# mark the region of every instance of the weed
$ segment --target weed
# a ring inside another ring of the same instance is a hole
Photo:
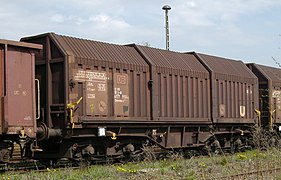
[[[204,168],[208,167],[207,166],[206,163],[202,162],[199,162],[199,167]]]
[[[224,159],[223,157],[220,163],[222,166],[226,166],[228,164],[228,160],[224,157]]]
[[[240,160],[246,160],[247,158],[248,157],[244,154],[239,153],[238,155],[237,153],[237,159]]]
[[[195,180],[196,179],[196,175],[195,171],[189,171],[186,175],[186,177],[185,175],[186,180]]]

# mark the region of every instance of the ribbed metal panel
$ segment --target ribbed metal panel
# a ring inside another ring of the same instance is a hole
[[[153,84],[152,86],[153,112],[153,118],[159,120],[167,120],[171,121],[180,120],[191,123],[207,123],[211,122],[210,103],[210,84],[209,73],[194,55],[175,52],[135,45],[135,47],[147,61],[150,64],[152,73],[151,76]]]
[[[281,86],[281,69],[279,68],[274,67],[270,67],[262,65],[254,64],[257,66],[261,69],[263,74],[267,75],[269,77],[273,84],[271,85],[276,86]]]
[[[153,48],[142,46],[138,46],[145,54],[152,62],[151,63],[155,66],[158,73],[169,74],[183,75],[187,75],[195,77],[208,78],[209,74],[202,64],[198,61],[194,55],[181,53]]]
[[[107,43],[89,40],[59,35],[52,33],[51,32],[51,36],[66,50],[66,52],[70,55],[74,56],[76,60],[81,62],[82,64],[97,65],[104,65],[105,67],[125,69],[129,69],[136,70],[136,69],[144,71],[146,70],[148,66],[139,54],[132,47],[116,45]]]
[[[233,81],[247,83],[252,83],[257,82],[257,80],[253,73],[252,73],[242,61],[233,60],[225,58],[219,57],[203,54],[197,53],[212,70],[214,73],[216,79],[224,80],[229,81]]]

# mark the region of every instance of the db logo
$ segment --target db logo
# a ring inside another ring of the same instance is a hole
[[[117,75],[117,84],[127,84],[127,75]]]

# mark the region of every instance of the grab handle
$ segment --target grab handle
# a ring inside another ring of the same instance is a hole
[[[40,119],[40,83],[38,79],[35,79],[35,81],[37,85],[37,113],[36,118],[37,120]]]

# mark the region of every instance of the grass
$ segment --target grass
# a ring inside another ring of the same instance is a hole
[[[267,151],[262,151],[254,150],[226,156],[204,157],[194,157],[186,160],[177,154],[173,154],[168,158],[155,161],[147,160],[142,162],[110,165],[98,165],[76,169],[67,168],[65,169],[48,169],[47,172],[37,172],[33,171],[22,174],[18,174],[11,172],[2,174],[2,179],[7,179],[11,180],[15,179],[26,180],[44,180],[63,179],[72,180],[81,179],[85,180],[96,179],[113,179],[111,180],[131,179],[135,180],[140,179],[151,179],[155,180],[174,179],[184,179],[188,180],[199,179],[223,179],[221,178],[230,179],[281,179],[281,171],[278,170],[270,172],[265,172],[262,170],[273,169],[281,167],[281,152],[275,148]],[[258,174],[247,174],[243,175],[243,173],[251,172],[258,171]],[[240,176],[235,176],[236,174],[240,174]]]

